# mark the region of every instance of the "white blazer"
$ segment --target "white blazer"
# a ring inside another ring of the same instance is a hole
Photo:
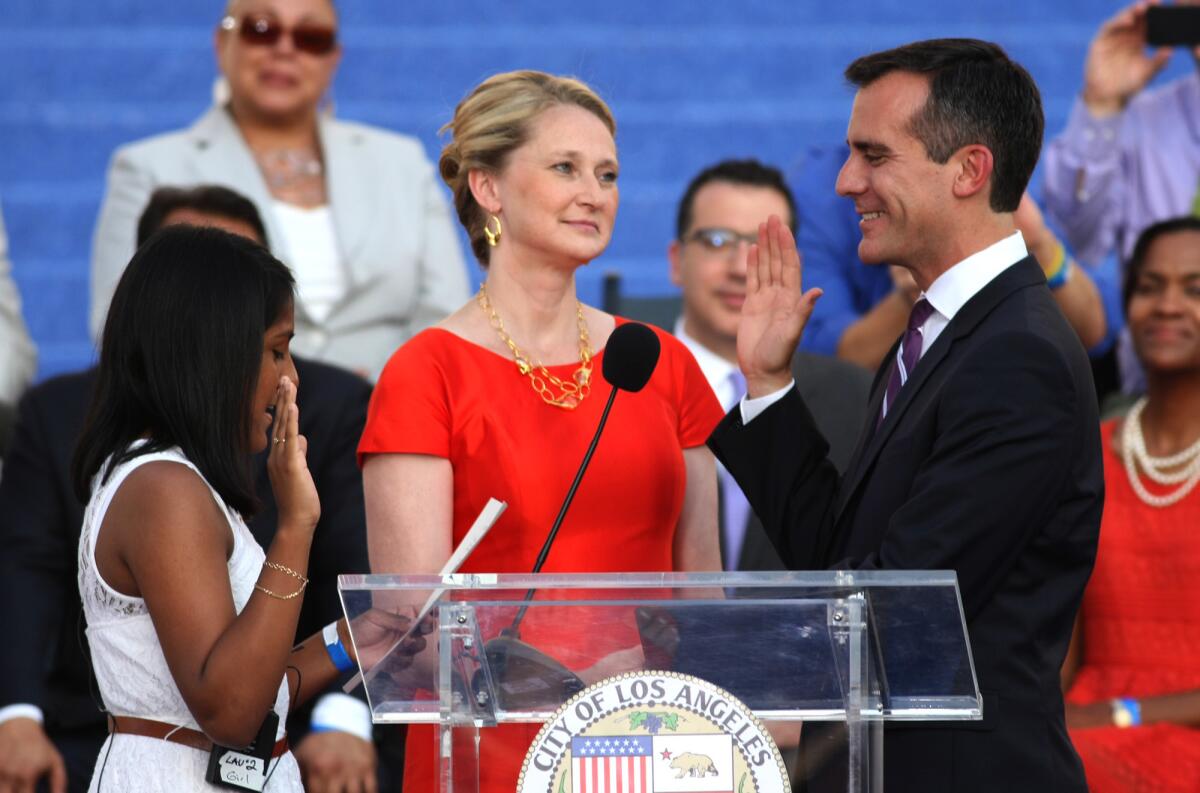
[[[0,351],[0,409],[0,456],[4,454],[9,426],[19,398],[32,379],[36,369],[36,353],[22,314],[20,295],[11,274],[11,268],[7,251],[7,239],[2,218],[0,216]]]
[[[376,128],[322,117],[319,126],[330,205],[348,288],[324,321],[317,322],[297,299],[294,352],[358,371],[375,381],[391,353],[415,333],[460,307],[469,297],[467,275],[452,217],[435,170],[416,139]],[[250,151],[227,110],[213,106],[191,128],[166,133],[120,147],[113,155],[93,242],[90,330],[98,344],[112,294],[135,248],[136,225],[152,191],[161,186],[223,185],[243,194],[259,207],[273,251],[285,264],[290,259],[283,234],[271,206],[271,196]]]

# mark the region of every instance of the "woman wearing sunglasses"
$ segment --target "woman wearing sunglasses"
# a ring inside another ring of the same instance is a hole
[[[124,146],[113,157],[94,241],[92,268],[91,331],[97,337],[116,283],[134,249],[135,222],[150,193],[158,186],[212,183],[227,186],[251,198],[262,213],[276,253],[292,267],[298,282],[295,349],[307,356],[345,366],[374,380],[391,352],[420,329],[441,319],[467,299],[467,276],[451,218],[434,171],[417,140],[375,128],[335,120],[321,109],[341,56],[336,11],[331,0],[232,0],[215,31],[215,48],[226,96],[189,127]]]

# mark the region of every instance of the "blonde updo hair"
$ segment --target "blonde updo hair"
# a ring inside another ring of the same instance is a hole
[[[488,215],[476,201],[469,186],[468,174],[473,170],[500,171],[509,153],[523,145],[528,139],[531,122],[543,111],[554,105],[574,105],[590,112],[600,119],[615,137],[616,123],[609,107],[588,85],[574,78],[557,76],[535,70],[520,70],[494,75],[478,85],[456,107],[453,118],[439,132],[451,132],[451,140],[443,147],[439,160],[439,173],[452,192],[458,216],[468,234],[473,252],[482,265],[487,266],[491,249],[483,232]]]

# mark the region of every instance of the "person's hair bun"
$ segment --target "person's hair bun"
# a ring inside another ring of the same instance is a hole
[[[483,231],[489,216],[472,195],[468,176],[473,170],[500,171],[508,154],[526,142],[531,122],[547,108],[556,105],[574,105],[596,115],[615,136],[615,122],[608,106],[590,87],[578,80],[530,70],[523,70],[494,75],[475,87],[456,107],[453,117],[440,131],[450,136],[439,157],[438,167],[441,177],[451,191],[459,220],[467,231],[474,254],[481,265],[487,265],[492,250]]]
[[[441,154],[439,161],[439,172],[441,177],[446,184],[452,188],[461,170],[461,160],[458,147],[453,141],[445,146]]]

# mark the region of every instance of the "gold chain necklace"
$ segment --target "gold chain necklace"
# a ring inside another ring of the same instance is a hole
[[[489,320],[490,325],[511,352],[520,374],[528,377],[535,392],[548,404],[573,411],[590,393],[591,361],[593,353],[590,347],[588,331],[581,302],[577,301],[577,321],[578,327],[580,364],[573,374],[573,382],[566,382],[549,372],[543,364],[529,359],[507,332],[501,319],[488,299],[486,285],[481,283],[477,297],[478,304]]]

